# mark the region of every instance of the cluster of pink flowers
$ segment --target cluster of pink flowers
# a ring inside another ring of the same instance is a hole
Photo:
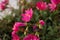
[[[50,3],[45,2],[41,1],[36,3],[36,8],[39,10],[46,10],[48,8],[51,10],[49,11],[53,11],[57,9],[57,5],[60,4],[60,0],[50,0]]]
[[[8,2],[8,0],[1,0],[0,5],[0,10],[4,10],[6,6],[6,5]]]
[[[27,26],[26,25],[25,23],[17,22],[16,22],[13,27],[12,38],[12,40],[20,40],[20,37],[16,34],[19,30],[19,27],[23,26]],[[37,36],[33,34],[31,34],[27,35],[27,36],[22,39],[24,40],[37,40],[41,39]]]
[[[22,14],[22,21],[27,22],[29,22],[32,17],[33,13],[32,7],[31,9],[26,10],[25,13]]]
[[[20,40],[20,37],[16,34],[19,30],[19,27],[23,26],[27,26],[26,25],[25,23],[30,21],[32,17],[33,13],[32,7],[31,9],[26,10],[24,14],[22,14],[22,21],[24,21],[24,23],[20,22],[16,22],[13,27],[12,38],[12,40]],[[22,39],[24,40],[39,40],[38,36],[31,34],[27,35],[27,36]],[[45,23],[43,20],[40,20],[39,23],[43,26]]]
[[[20,19],[25,23],[21,23],[23,22],[16,22],[14,26],[13,27],[12,37],[13,39],[11,40],[20,40],[20,37],[16,34],[18,30],[19,32],[19,27],[24,26],[26,26],[25,22],[26,24],[28,21],[29,23],[33,15],[33,11],[32,8],[31,8],[24,11],[26,12],[21,14],[22,18]],[[49,10],[50,8],[50,11],[53,11],[57,9],[57,5],[60,4],[60,0],[50,0],[50,3],[49,3],[42,1],[36,3],[36,8],[39,10],[45,11],[43,10]],[[33,34],[29,34],[22,39],[24,40],[40,40],[39,37]],[[42,26],[46,25],[45,24],[44,20],[39,20],[39,24]],[[36,25],[34,25],[33,28],[34,30],[36,27]]]

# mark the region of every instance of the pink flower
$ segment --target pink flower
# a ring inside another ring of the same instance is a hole
[[[20,37],[16,34],[19,29],[19,27],[24,26],[25,26],[25,23],[20,22],[16,22],[13,27],[12,38],[12,40],[20,40]]]
[[[40,25],[44,26],[45,22],[42,20],[39,21]]]
[[[2,3],[0,3],[0,10],[4,10],[5,9],[5,5]]]
[[[47,8],[47,3],[42,1],[41,2],[37,2],[36,5],[37,9],[42,10],[46,10]]]
[[[29,34],[22,39],[24,40],[40,40],[39,37],[33,34]]]
[[[59,4],[60,2],[60,0],[51,0],[51,3]]]
[[[24,26],[26,26],[26,24],[21,22],[16,22],[13,27],[13,31],[16,31],[16,33],[19,29],[19,27]]]
[[[8,2],[8,0],[1,0],[0,3],[0,10],[4,10],[6,6],[6,5]]]
[[[16,34],[19,29],[19,27],[24,26],[26,26],[26,24],[21,22],[15,22],[14,26],[13,27],[12,38],[12,40],[20,40],[20,37]]]
[[[49,3],[48,6],[49,4],[49,9],[52,11],[56,10],[57,6],[55,3]]]
[[[12,34],[12,40],[20,40],[20,37],[16,34],[14,34],[16,33]]]
[[[28,9],[28,11],[27,9],[23,15],[22,13],[22,21],[27,22],[29,22],[31,19],[33,14],[33,10],[32,9]]]

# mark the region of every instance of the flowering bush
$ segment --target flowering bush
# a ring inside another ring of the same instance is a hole
[[[0,3],[0,40],[60,40],[60,17],[59,19],[60,15],[60,0],[1,0]]]

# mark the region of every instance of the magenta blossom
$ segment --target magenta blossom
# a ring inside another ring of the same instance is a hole
[[[17,34],[13,33],[12,36],[12,40],[20,40],[20,38]]]
[[[49,4],[49,9],[52,11],[56,10],[57,6],[55,3],[49,3],[48,6]]]
[[[13,31],[18,31],[19,29],[19,27],[24,26],[26,26],[26,24],[21,22],[16,22],[13,27]]]
[[[6,6],[6,5],[8,2],[8,0],[1,0],[0,3],[0,10],[4,10]]]
[[[51,0],[51,3],[59,4],[60,2],[60,0]]]
[[[44,26],[45,22],[42,20],[39,21],[40,25]]]
[[[37,36],[33,34],[29,34],[22,39],[24,40],[39,40],[41,39]]]
[[[29,22],[31,19],[33,14],[33,10],[32,9],[28,9],[28,11],[27,9],[23,15],[22,13],[22,21],[27,22]]]
[[[0,10],[4,10],[5,9],[5,5],[2,3],[0,3]]]
[[[12,40],[20,40],[20,38],[17,34],[16,35],[17,31],[19,31],[19,27],[24,26],[26,26],[25,23],[19,22],[15,22],[14,26],[13,27],[12,38]]]
[[[42,1],[41,2],[37,2],[36,4],[36,8],[40,10],[46,10],[47,8],[47,3]]]

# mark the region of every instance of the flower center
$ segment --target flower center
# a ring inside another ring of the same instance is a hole
[[[26,16],[30,17],[29,13],[28,15],[27,13]]]

